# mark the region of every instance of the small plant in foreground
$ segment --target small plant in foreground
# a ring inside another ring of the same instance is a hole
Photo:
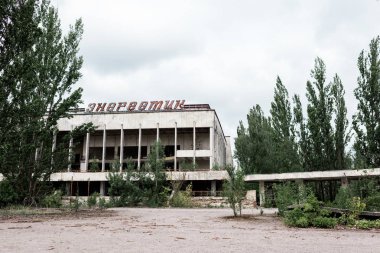
[[[42,205],[49,208],[58,208],[62,206],[62,193],[60,190],[56,190],[58,191],[55,191],[49,195],[45,196],[42,201]]]
[[[88,197],[87,201],[87,205],[89,208],[93,208],[92,207],[96,206],[97,202],[97,198],[99,197],[99,193],[96,192],[92,194]]]

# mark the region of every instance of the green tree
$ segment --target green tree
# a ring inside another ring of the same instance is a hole
[[[295,133],[295,140],[297,144],[298,152],[301,166],[303,170],[307,170],[312,167],[311,162],[310,156],[311,157],[309,146],[309,133],[307,127],[307,123],[305,118],[303,115],[303,110],[301,101],[299,95],[294,95],[293,100],[294,105],[293,110],[294,119],[293,117]]]
[[[241,217],[242,206],[242,202],[245,196],[245,188],[244,175],[243,171],[239,169],[235,169],[235,168],[231,166],[227,166],[226,171],[228,172],[229,178],[223,185],[223,196],[227,198],[229,205],[233,211],[233,213],[235,217],[239,214]]]
[[[148,166],[146,166],[146,171],[152,176],[143,177],[144,181],[142,183],[144,184],[144,188],[146,188],[146,194],[147,204],[151,206],[161,206],[165,204],[167,200],[168,196],[169,189],[165,186],[166,180],[164,156],[164,149],[160,142],[161,141],[156,141],[151,147],[150,152],[148,155]]]
[[[48,180],[51,173],[63,168],[62,164],[67,162],[68,145],[56,145],[55,137],[57,121],[61,118],[70,117],[69,110],[76,107],[81,101],[82,88],[73,90],[73,86],[81,76],[80,71],[82,64],[82,58],[77,56],[79,43],[83,30],[82,23],[79,19],[63,38],[57,13],[48,1],[37,1],[29,0],[11,1],[3,0],[1,5],[0,28],[0,126],[0,171],[11,183],[25,203],[30,204],[35,202],[35,198],[40,192],[42,185],[40,181]],[[92,128],[90,124],[73,131],[77,134]]]
[[[293,118],[290,104],[286,87],[282,84],[281,80],[278,76],[274,92],[274,100],[271,104],[271,108],[270,110],[272,122],[273,130],[273,136],[275,145],[273,146],[274,152],[274,157],[275,163],[277,167],[277,172],[288,172],[297,171],[301,170],[295,139],[294,133],[295,133]]]
[[[306,95],[308,100],[307,111],[308,118],[307,122],[307,126],[309,134],[309,148],[311,151],[311,167],[306,169],[313,170],[330,170],[334,169],[334,133],[331,125],[333,110],[333,98],[331,92],[331,85],[326,83],[326,78],[325,74],[326,70],[324,62],[319,57],[315,61],[314,69],[310,72],[314,80],[313,82],[307,81],[307,91]]]
[[[347,129],[348,129],[347,110],[344,97],[345,93],[343,85],[337,73],[334,77],[332,85],[332,94],[334,99],[334,103],[335,127],[334,137],[335,149],[335,169],[340,170],[347,169],[347,155],[345,151],[345,148],[350,139],[350,135]]]
[[[258,105],[252,108],[247,116],[248,128],[245,127],[241,121],[237,131],[237,137],[235,140],[235,156],[238,160],[240,166],[245,174],[260,173],[275,173],[277,168],[273,158],[273,129],[271,125],[271,119],[266,117],[265,116],[260,106]]]
[[[353,117],[353,128],[356,134],[356,138],[354,146],[356,153],[356,157],[360,158],[364,161],[364,165],[370,167],[380,167],[380,37],[378,36],[370,41],[369,52],[362,51],[359,56],[358,61],[359,76],[357,80],[358,86],[354,92],[355,96],[358,101],[357,112]]]

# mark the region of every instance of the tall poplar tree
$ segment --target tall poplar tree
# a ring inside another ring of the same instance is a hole
[[[57,121],[61,118],[70,116],[69,110],[76,107],[81,101],[82,88],[73,90],[73,86],[81,76],[80,71],[83,62],[81,57],[77,56],[79,44],[83,30],[81,20],[77,21],[66,36],[62,36],[57,10],[52,7],[48,1],[26,0],[12,1],[2,0],[0,23],[0,119],[0,171],[11,184],[27,205],[35,202],[35,197],[40,194],[43,184],[39,182],[49,179],[51,173],[64,168],[62,164],[68,163],[68,136],[66,136],[66,145],[57,145],[55,137]],[[73,135],[81,133],[92,126],[88,125],[79,127],[73,131]]]
[[[309,135],[307,127],[307,123],[303,114],[303,110],[301,101],[299,95],[294,95],[293,100],[293,113],[294,117],[293,117],[295,133],[295,142],[297,143],[297,147],[301,166],[302,170],[306,171],[311,170],[312,166],[311,165],[311,151],[309,148]]]
[[[356,153],[356,158],[362,158],[366,167],[380,167],[380,37],[378,36],[370,41],[369,52],[362,51],[359,56],[358,61],[359,76],[357,80],[358,86],[354,92],[355,96],[358,101],[357,112],[353,117],[353,128],[356,134],[356,138],[354,146]]]
[[[270,110],[272,122],[273,130],[273,136],[275,144],[273,148],[275,152],[274,156],[275,162],[278,167],[277,172],[291,172],[298,171],[301,169],[298,156],[294,133],[295,133],[293,118],[289,98],[288,92],[286,88],[282,83],[281,79],[277,76],[276,85],[274,91],[274,100],[271,104],[271,108]]]
[[[311,170],[334,170],[334,133],[331,125],[333,110],[333,99],[331,91],[331,85],[326,83],[326,70],[324,62],[320,58],[316,58],[314,69],[311,71],[311,75],[314,80],[313,82],[307,81],[307,91],[306,95],[308,100],[307,111],[308,118],[307,125],[310,140],[309,145],[311,152]]]
[[[347,110],[344,97],[345,93],[343,85],[337,73],[334,77],[332,85],[332,93],[334,100],[334,106],[333,104],[334,112],[335,130],[334,134],[335,152],[335,169],[340,170],[347,169],[346,159],[347,155],[346,156],[345,148],[350,139],[350,135],[348,131],[348,127]]]
[[[235,146],[236,150],[235,155],[239,162],[241,168],[245,174],[260,173],[271,173],[276,172],[276,166],[273,157],[274,152],[273,147],[274,146],[273,139],[273,131],[270,118],[266,117],[265,116],[260,106],[258,105],[252,108],[247,116],[248,125],[247,129],[241,121],[237,131],[237,137],[235,140]]]

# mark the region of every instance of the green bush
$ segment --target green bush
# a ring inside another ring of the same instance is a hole
[[[103,209],[107,207],[108,206],[106,201],[104,197],[100,197],[98,203],[99,208]]]
[[[338,192],[333,203],[334,206],[338,208],[345,209],[349,209],[352,198],[352,197],[348,188],[345,188],[341,187]]]
[[[312,221],[312,225],[316,227],[323,228],[334,228],[337,224],[338,222],[336,218],[325,217],[321,216],[316,216]]]
[[[79,199],[78,194],[77,195],[74,199],[72,199],[70,198],[69,208],[72,210],[74,210],[76,212],[78,211],[82,204]]]
[[[288,226],[301,227],[307,227],[312,226],[322,228],[333,228],[337,225],[338,221],[337,219],[328,217],[331,213],[327,210],[321,208],[320,202],[317,199],[313,194],[309,194],[306,198],[306,202],[302,204],[298,207],[290,211],[285,212],[285,222]]]
[[[58,190],[56,191],[55,191],[49,195],[45,196],[42,201],[42,205],[49,208],[58,208],[62,206],[62,191]]]
[[[307,218],[305,217],[300,217],[299,219],[295,221],[294,225],[297,227],[305,228],[309,226],[309,222]]]
[[[371,227],[370,221],[368,220],[358,220],[357,222],[356,220],[355,226],[356,228],[363,229],[370,229]]]
[[[99,193],[96,192],[92,194],[88,197],[87,202],[88,207],[91,208],[95,206],[96,206],[97,202],[97,198],[99,197]]]
[[[192,185],[190,184],[186,187],[186,191],[181,191],[177,192],[171,201],[171,206],[176,207],[192,207],[193,205],[191,197],[192,187]]]
[[[17,193],[14,189],[11,183],[7,180],[2,180],[4,181],[0,181],[0,207],[3,207],[12,204],[16,203],[18,199],[19,198]]]
[[[293,182],[284,182],[286,183],[276,184],[274,186],[274,199],[280,215],[284,215],[284,211],[286,211],[287,207],[291,205],[295,205],[304,203],[306,199],[307,196],[311,194],[310,189],[308,189],[297,184]]]
[[[366,204],[366,210],[371,211],[380,211],[380,193],[377,193],[377,194],[370,196],[364,200]]]

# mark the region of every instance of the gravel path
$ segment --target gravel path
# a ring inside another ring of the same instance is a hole
[[[274,209],[264,209],[264,215],[260,216],[258,210],[244,209],[245,217],[238,219],[231,219],[231,209],[159,209],[137,208],[117,208],[108,215],[90,216],[83,216],[43,219],[8,219],[0,221],[0,252],[132,252],[277,252],[368,252],[380,253],[380,230],[365,231],[353,230],[298,229],[285,227],[278,217],[273,216]]]

